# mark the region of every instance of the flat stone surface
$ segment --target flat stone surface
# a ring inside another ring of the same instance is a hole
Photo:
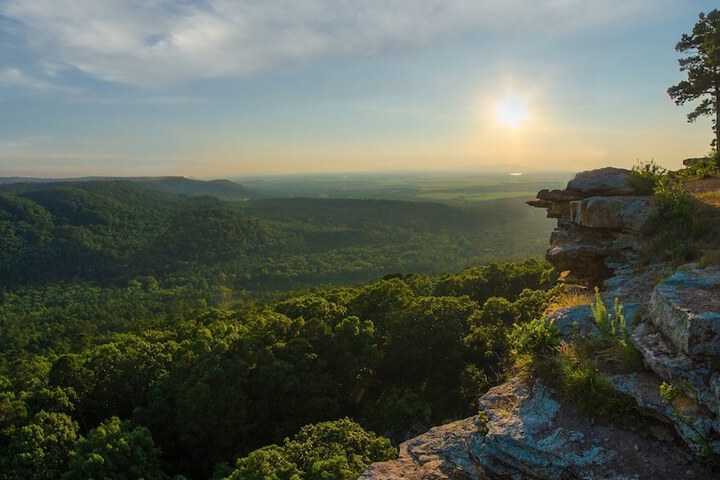
[[[650,316],[658,330],[672,341],[678,349],[691,356],[720,356],[720,265],[703,269],[695,269],[687,271],[680,271],[659,283],[651,295],[649,303]]]

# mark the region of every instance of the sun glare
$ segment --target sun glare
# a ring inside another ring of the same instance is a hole
[[[514,129],[527,119],[527,112],[525,102],[523,99],[513,95],[507,95],[506,97],[496,104],[496,118],[499,123]]]

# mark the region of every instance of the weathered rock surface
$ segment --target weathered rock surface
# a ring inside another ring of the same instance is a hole
[[[635,193],[634,189],[630,186],[628,180],[630,175],[630,171],[626,169],[610,167],[602,168],[578,173],[567,185],[566,190],[572,192],[577,192],[585,197],[594,196],[608,196],[631,195]]]
[[[612,275],[612,270],[606,264],[605,260],[610,255],[614,237],[610,232],[594,232],[590,229],[580,227],[561,218],[558,222],[558,226],[551,235],[551,243],[546,253],[546,259],[560,271],[568,271],[572,274],[569,279],[571,282],[592,287],[602,284],[602,281]]]
[[[487,478],[471,456],[471,445],[482,440],[484,433],[483,423],[476,416],[433,428],[426,433],[401,444],[399,450],[399,459],[391,461],[376,463],[368,467],[359,479],[377,479],[438,480],[454,480],[483,479]]]
[[[615,230],[623,232],[638,233],[647,225],[650,217],[654,214],[655,210],[650,197],[606,197],[594,196],[582,200],[570,202],[570,217],[571,221],[584,227]]]
[[[692,358],[682,352],[666,337],[656,330],[651,323],[646,322],[638,325],[633,332],[631,339],[642,354],[648,367],[661,379],[676,386],[692,399],[709,410],[715,416],[712,438],[720,438],[720,391],[720,373],[712,368],[709,361],[700,361]],[[714,450],[720,453],[720,445],[715,445]]]
[[[674,345],[690,356],[720,356],[720,265],[711,268],[680,271],[659,283],[650,298],[649,305],[651,317],[658,330],[670,339]]]
[[[554,326],[558,329],[560,336],[564,338],[569,338],[575,335],[592,335],[596,334],[598,330],[592,316],[590,305],[582,305],[580,306],[568,307],[559,309],[547,316],[547,320],[553,322]]]
[[[553,391],[541,382],[524,377],[517,377],[504,384],[493,388],[479,400],[481,415],[432,429],[425,434],[402,444],[399,459],[370,465],[360,478],[366,480],[407,479],[411,480],[524,479],[622,479],[641,478],[651,480],[694,478],[699,479],[715,478],[710,468],[688,453],[684,446],[674,441],[672,433],[659,425],[647,432],[639,429],[619,428],[604,424],[561,404]],[[480,420],[485,415],[487,422]]]
[[[490,390],[480,401],[480,410],[486,412],[488,419],[487,425],[488,431],[483,442],[472,454],[486,470],[499,477],[511,477],[518,472],[532,478],[551,479],[581,477],[597,478],[598,469],[617,453],[587,439],[587,433],[578,421],[586,420],[579,416],[570,418],[561,411],[560,404],[554,397],[553,391],[538,381],[528,381],[516,378],[504,385]]]
[[[718,438],[714,423],[716,416],[706,408],[684,393],[678,395],[671,403],[667,403],[661,398],[660,391],[661,378],[651,373],[642,371],[626,374],[618,374],[609,377],[610,382],[616,390],[629,396],[635,400],[639,408],[644,412],[671,424],[684,441],[698,454],[703,454],[707,447],[714,449],[718,447]]]

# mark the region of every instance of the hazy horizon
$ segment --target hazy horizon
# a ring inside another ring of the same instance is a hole
[[[278,179],[285,178],[340,178],[387,177],[404,176],[415,177],[419,176],[426,177],[463,175],[518,178],[535,176],[572,177],[577,171],[568,170],[538,169],[487,169],[482,166],[478,167],[473,166],[451,169],[413,170],[409,169],[399,170],[334,171],[316,172],[296,172],[264,173],[240,175],[226,175],[206,176],[184,175],[84,175],[74,176],[70,175],[48,176],[0,175],[0,179],[7,179],[11,178],[41,180],[71,180],[92,179],[175,178],[184,178],[203,181],[222,180],[228,180],[239,183],[245,180]]]
[[[221,178],[280,174],[458,170],[501,165],[514,170],[580,171],[608,165],[628,168],[638,161],[653,160],[669,168],[680,168],[682,159],[707,154],[712,136],[708,118],[689,125],[684,116],[692,107],[675,107],[665,90],[682,78],[674,48],[681,35],[690,31],[700,13],[718,6],[710,1],[655,0],[588,2],[573,0],[562,2],[433,0],[426,2],[351,0],[340,3],[323,0],[257,2],[213,0],[139,2],[112,0],[7,0],[0,9],[0,176],[53,177],[108,176],[177,176]]]

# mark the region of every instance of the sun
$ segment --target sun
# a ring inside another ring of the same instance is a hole
[[[501,101],[497,102],[495,106],[496,118],[499,123],[508,127],[515,129],[528,118],[526,106],[524,99],[514,95],[508,94]]]

